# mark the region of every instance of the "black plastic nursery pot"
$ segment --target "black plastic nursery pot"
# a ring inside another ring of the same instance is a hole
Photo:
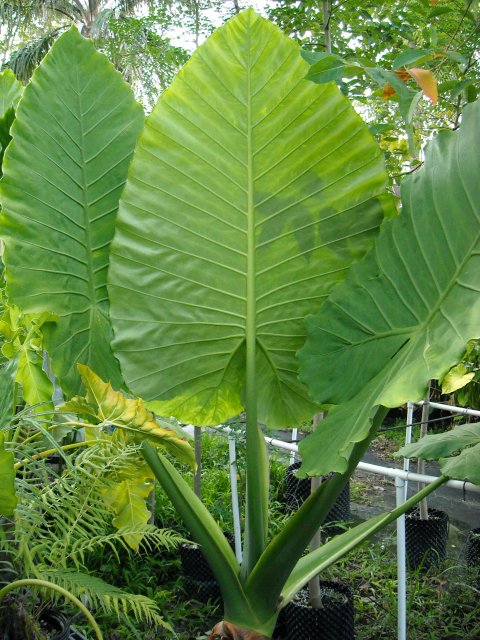
[[[465,547],[465,557],[467,566],[475,570],[476,570],[477,580],[477,587],[480,587],[480,527],[469,531]]]
[[[480,528],[476,528],[469,531],[466,543],[465,550],[465,555],[466,561],[468,566],[473,567],[480,567]]]
[[[57,609],[48,607],[41,609],[37,615],[31,615],[20,606],[14,604],[10,615],[4,614],[4,626],[0,633],[0,640],[24,640],[32,636],[34,628],[42,634],[48,634],[49,640],[85,640],[81,634],[74,636],[70,626],[70,620],[67,616]]]
[[[299,469],[301,462],[297,462],[289,466],[286,471],[285,484],[285,492],[284,497],[287,510],[292,511],[298,509],[301,505],[309,496],[311,491],[311,482],[310,478],[300,479],[295,476],[295,472]],[[343,522],[351,520],[350,501],[350,485],[347,483],[327,515],[323,524],[327,526],[331,523]],[[333,473],[323,479],[325,481],[329,479]]]
[[[220,590],[214,576],[206,559],[203,554],[200,546],[193,542],[191,543],[185,543],[180,546],[180,556],[183,574],[184,585],[187,595],[191,596],[202,602],[207,602],[210,600],[219,600],[221,596]],[[224,534],[233,549],[234,547],[234,535],[228,532]]]
[[[273,637],[277,640],[354,640],[354,605],[352,588],[348,584],[331,581],[321,581],[320,586],[322,597],[323,608],[312,608],[309,603],[308,589],[304,589],[290,602],[282,609],[279,618]]]
[[[420,520],[418,508],[406,513],[405,526],[406,524],[406,547],[407,563],[409,568],[414,569],[421,567],[427,569],[438,564],[446,559],[447,555],[447,547],[449,524],[448,514],[443,511],[435,509],[428,509],[428,520]]]

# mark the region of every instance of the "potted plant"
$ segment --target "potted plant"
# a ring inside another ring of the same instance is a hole
[[[64,388],[76,389],[77,373],[59,357],[59,345],[67,346],[116,386],[122,384],[110,347],[111,336],[127,387],[156,403],[157,412],[200,425],[220,424],[245,409],[247,419],[245,555],[241,567],[217,524],[169,460],[145,442],[142,453],[205,554],[222,590],[225,618],[212,629],[211,638],[270,638],[280,611],[308,580],[408,509],[446,480],[444,475],[400,508],[349,529],[303,557],[304,549],[339,495],[389,408],[423,396],[428,379],[440,379],[478,332],[479,319],[476,257],[478,253],[478,103],[466,108],[460,132],[441,134],[426,155],[425,165],[404,183],[402,214],[395,219],[380,151],[344,96],[331,84],[316,85],[304,79],[308,69],[296,45],[250,9],[238,15],[199,48],[151,113],[135,152],[115,223],[119,196],[139,128],[134,104],[119,116],[127,94],[116,85],[109,92],[110,73],[73,29],[58,40],[22,96],[7,153],[0,191],[2,236],[6,244],[7,293],[23,310],[56,307],[58,318],[43,329],[55,373]],[[301,445],[302,475],[322,476],[334,471],[338,474],[319,487],[272,540],[267,540],[268,463],[260,423],[272,428],[301,423],[323,407],[329,407],[329,417]],[[71,64],[78,64],[78,86],[71,88]],[[388,217],[367,257],[386,212]]]

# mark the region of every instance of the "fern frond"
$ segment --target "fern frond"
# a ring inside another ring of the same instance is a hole
[[[46,567],[38,566],[40,573],[48,580],[66,589],[78,597],[87,596],[90,607],[100,610],[109,615],[114,614],[119,618],[133,616],[137,622],[144,622],[150,625],[159,626],[172,630],[168,623],[164,621],[155,602],[146,596],[127,593],[97,577],[70,569],[52,570]]]
[[[65,555],[65,562],[71,562],[78,568],[84,566],[85,559],[84,558],[86,554],[99,548],[109,547],[118,559],[118,552],[115,544],[120,544],[125,551],[131,554],[131,549],[125,542],[125,536],[142,536],[142,547],[146,550],[151,551],[158,547],[168,550],[176,549],[183,542],[188,542],[183,538],[173,531],[166,529],[160,529],[153,525],[146,524],[135,527],[126,528],[103,535],[99,535],[92,537],[89,541],[79,540],[75,541],[72,545],[69,553]]]

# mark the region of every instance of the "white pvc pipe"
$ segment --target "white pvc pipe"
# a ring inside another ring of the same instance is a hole
[[[422,482],[428,484],[438,479],[436,476],[420,474],[395,468],[385,467],[363,462],[359,462],[357,468],[374,474],[388,476],[394,478],[399,477],[406,481]],[[457,480],[449,480],[442,486],[447,486],[465,491],[480,492],[480,487],[469,482],[465,482]],[[298,446],[271,438],[265,437],[265,441],[272,446],[289,451],[298,451]]]
[[[429,404],[430,407],[444,410],[452,413],[456,413],[460,415],[468,415],[478,417],[480,417],[480,410],[476,410],[468,408],[461,407],[439,403],[430,401]],[[424,400],[414,403],[420,406],[424,404]]]
[[[238,562],[242,563],[242,553],[241,530],[240,513],[238,495],[237,470],[236,459],[236,448],[235,437],[233,433],[229,431],[228,435],[229,455],[230,477],[233,521],[234,527],[235,553]]]
[[[292,431],[291,437],[291,441],[294,445],[296,441],[298,436],[298,428],[293,428]],[[292,465],[295,463],[295,453],[291,453],[293,454],[290,457],[289,464]]]
[[[396,546],[397,552],[397,626],[398,640],[407,640],[407,621],[406,606],[407,592],[406,587],[407,583],[406,564],[406,544],[405,521],[405,513],[396,519],[397,537],[397,542]],[[397,476],[395,479],[396,495],[396,504],[397,508],[403,505],[405,501],[405,480]]]

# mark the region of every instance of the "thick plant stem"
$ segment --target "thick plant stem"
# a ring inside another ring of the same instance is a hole
[[[428,430],[429,405],[431,390],[431,382],[430,380],[425,401],[422,407],[420,434],[420,439],[427,435]],[[428,520],[428,504],[426,498],[419,502],[418,508],[419,510],[419,516],[421,520]],[[419,458],[417,465],[418,474],[425,475],[425,460]],[[418,483],[418,491],[422,490],[426,485],[422,483]]]
[[[98,640],[103,640],[103,636],[101,631],[91,613],[79,599],[71,593],[60,586],[54,583],[48,581],[36,579],[22,579],[10,583],[1,589],[0,590],[0,600],[12,590],[26,586],[45,588],[57,592],[65,598],[71,601],[85,616],[92,627]]]
[[[323,608],[320,586],[320,579],[317,573],[309,582],[308,587],[311,607],[315,608]],[[313,551],[319,548],[321,544],[321,530],[319,526],[312,538],[309,547],[310,551]],[[321,485],[323,479],[317,476],[311,478],[311,493],[314,493],[317,488]],[[324,411],[314,415],[312,425],[313,423],[313,430],[316,430],[320,421],[324,419],[325,415]]]
[[[200,427],[194,426],[194,448],[195,454],[196,470],[194,476],[194,491],[198,498],[201,499],[201,490],[202,456],[202,431]]]

